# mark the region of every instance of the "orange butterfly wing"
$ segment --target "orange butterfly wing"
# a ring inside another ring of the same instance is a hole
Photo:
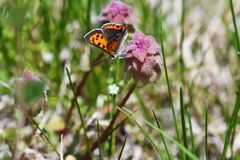
[[[119,38],[115,38],[111,40],[107,45],[107,49],[112,56],[114,57],[117,53],[117,51],[119,47],[120,39]]]
[[[126,25],[122,24],[109,23],[105,23],[101,28],[92,30],[85,35],[84,38],[86,40],[91,44],[99,48],[110,55],[110,56],[115,57],[117,54],[119,47],[120,47],[127,32],[127,28]]]
[[[110,30],[119,31],[123,30],[126,26],[122,24],[108,23],[104,24],[101,28],[101,29],[106,30]]]
[[[103,32],[101,29],[95,29],[93,30],[92,30],[85,35],[84,38],[86,40],[91,44],[95,46],[108,53],[110,52],[107,49],[107,41],[104,37]]]

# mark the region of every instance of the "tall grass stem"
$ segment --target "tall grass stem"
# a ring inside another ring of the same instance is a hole
[[[209,159],[208,154],[208,106],[206,106],[205,113],[205,152],[206,160],[208,160]]]
[[[160,28],[160,40],[161,50],[163,58],[164,66],[165,75],[167,83],[168,92],[171,106],[172,112],[174,123],[176,133],[178,142],[181,143],[180,135],[179,133],[179,129],[178,125],[175,111],[173,103],[172,94],[171,92],[169,79],[168,74],[167,66],[166,64],[165,53],[163,41],[163,32],[164,34],[163,30],[162,19],[161,17]],[[180,151],[181,153],[181,157],[183,157],[183,155],[182,151]],[[160,15],[162,18],[162,13]]]
[[[52,148],[56,154],[57,154],[59,158],[61,157],[60,153],[57,151],[56,146],[53,145],[53,144],[45,133],[39,126],[38,122],[33,118],[31,118],[32,121],[41,133],[45,139]]]
[[[184,31],[185,15],[185,0],[182,0],[182,5],[181,20],[181,29],[180,44],[180,77],[182,84],[183,85],[185,81],[184,76],[185,69],[183,58],[183,44],[185,35]]]
[[[233,131],[236,126],[237,118],[238,118],[238,114],[240,107],[240,79],[238,79],[237,82],[236,87],[237,85],[236,95],[236,99],[234,109],[228,124],[228,127],[224,143],[223,152],[222,150],[221,158],[219,159],[223,160],[225,159],[228,145],[230,141],[231,137]],[[240,48],[239,37],[238,30],[236,22],[235,13],[232,0],[229,0],[229,3],[232,17],[234,26],[236,42],[236,51],[238,59],[239,64],[240,62]]]
[[[161,132],[160,135],[163,142],[167,155],[169,160],[172,160],[172,156],[171,156],[169,151],[165,140],[163,135],[162,134]],[[154,109],[152,109],[153,114],[156,122],[159,129],[161,129],[160,123],[159,123],[155,113]]]
[[[196,149],[194,140],[195,140],[193,132],[192,124],[190,110],[188,105],[187,109],[188,121],[190,133],[190,136],[192,148],[192,152],[196,154],[197,156],[197,150]]]
[[[77,96],[75,91],[73,85],[70,75],[70,73],[67,67],[66,69],[67,75],[70,83],[71,89],[74,95],[74,99],[77,107],[78,113],[79,114],[81,123],[83,128],[85,140],[86,140],[87,150],[89,151],[90,146],[89,145],[89,140],[87,136],[87,132],[83,116],[81,112],[79,104],[77,100]]]
[[[183,91],[181,86],[180,89],[180,102],[181,118],[182,128],[183,140],[185,148],[189,149],[188,148],[187,135],[185,123],[185,114],[184,110],[185,112],[184,102],[183,97],[184,99],[183,95]],[[190,160],[188,159],[190,158],[186,155],[185,157],[184,155],[184,159]]]

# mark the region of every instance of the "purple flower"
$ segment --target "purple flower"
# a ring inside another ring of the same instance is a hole
[[[155,82],[161,74],[162,59],[159,46],[153,37],[145,35],[141,32],[136,32],[133,37],[133,39],[129,42],[127,47],[123,55],[125,58],[125,71],[129,73],[134,79],[139,87],[143,86],[151,82]]]
[[[26,70],[24,70],[22,78],[21,76],[20,79],[21,79],[26,82],[27,81],[31,81],[29,80],[36,81],[40,81],[40,78],[38,76],[31,72]]]
[[[131,7],[127,5],[120,1],[112,1],[110,4],[105,7],[99,17],[100,21],[110,22],[119,23],[131,24],[131,25],[135,23],[136,21],[136,17],[133,16],[133,11]]]
[[[23,73],[22,77],[16,78],[15,82],[15,86],[14,93],[15,103],[20,110],[23,111],[24,114],[29,117],[33,117],[37,115],[42,109],[46,104],[46,90],[45,86],[39,77],[35,74],[29,71],[25,70]]]

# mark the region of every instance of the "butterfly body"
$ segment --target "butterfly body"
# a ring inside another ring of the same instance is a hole
[[[102,50],[114,58],[118,56],[120,53],[120,49],[121,51],[124,42],[127,36],[127,26],[123,24],[107,23],[100,28],[99,28],[92,30],[85,35],[84,38],[86,40],[91,44]]]

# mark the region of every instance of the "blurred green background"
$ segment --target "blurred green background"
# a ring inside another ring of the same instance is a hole
[[[232,112],[235,101],[235,93],[238,82],[240,65],[235,50],[236,43],[229,4],[225,1],[212,0],[212,1],[187,0],[184,7],[185,17],[184,23],[181,23],[182,5],[181,1],[173,0],[166,1],[148,0],[133,1],[129,0],[123,0],[127,4],[132,6],[134,13],[138,19],[138,24],[135,24],[136,29],[153,36],[159,44],[162,35],[164,44],[166,60],[176,114],[180,124],[179,86],[183,86],[184,105],[189,106],[194,127],[195,140],[201,160],[204,156],[203,150],[204,138],[204,122],[205,106],[209,107],[209,156],[213,159],[218,159],[221,153],[228,121]],[[44,112],[53,116],[57,114],[61,117],[65,117],[70,107],[73,96],[65,71],[66,66],[71,72],[71,77],[75,86],[89,68],[89,63],[100,55],[100,50],[91,46],[84,41],[83,37],[89,30],[99,27],[98,17],[103,7],[111,1],[104,0],[0,0],[0,79],[1,113],[1,132],[8,136],[1,136],[1,144],[9,143],[10,149],[13,145],[13,133],[17,125],[18,114],[15,109],[12,93],[14,86],[14,78],[20,77],[25,69],[35,72],[48,85],[48,106]],[[124,72],[123,68],[124,60],[120,59],[117,66],[116,60],[106,59],[93,69],[81,94],[79,101],[86,120],[101,107],[109,105],[112,101],[112,97],[108,94],[108,85],[115,83],[120,86],[120,93],[116,97],[116,101],[121,100],[130,85],[124,82]],[[170,104],[164,70],[162,70],[162,77],[158,82],[137,90],[129,103],[130,108],[139,108],[143,116],[154,123],[154,118],[150,110],[154,108],[162,124],[162,128],[173,137],[175,136]],[[152,153],[152,148],[146,145],[143,137],[136,135],[139,131],[133,129],[135,137],[143,151],[142,156],[157,158],[156,154]],[[240,130],[238,125],[235,130],[235,140],[231,143],[232,158],[238,159],[240,148],[239,142]],[[78,115],[74,111],[71,123],[72,133],[78,132],[80,122]],[[238,28],[240,24],[240,6],[239,1],[234,1],[234,5]],[[179,58],[182,53],[184,68],[183,72]],[[173,149],[176,145],[170,144],[173,156],[178,153]],[[102,95],[104,100],[102,105],[98,100]],[[184,37],[181,48],[181,35],[184,31]],[[154,137],[158,134],[147,129]],[[161,21],[163,25],[163,34],[160,29]],[[8,98],[9,103],[4,101],[4,96]],[[9,126],[5,119],[14,124]],[[55,137],[54,142],[59,144],[59,140]],[[80,154],[73,152],[69,149],[69,154]],[[184,76],[184,81],[180,78]],[[128,38],[131,39],[131,33]]]

